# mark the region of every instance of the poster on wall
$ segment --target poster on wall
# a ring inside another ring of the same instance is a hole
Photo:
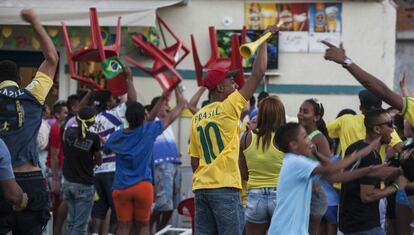
[[[280,47],[279,45],[280,52],[308,52],[309,40],[309,36],[307,32],[283,32],[283,31],[279,33],[279,41]]]
[[[241,43],[241,30],[217,30],[217,35],[218,47],[220,58],[231,58],[231,35],[235,34],[239,35],[239,40]],[[272,69],[278,69],[278,55],[279,50],[278,45],[279,45],[279,41],[278,37],[272,37],[268,42],[268,46],[267,50],[268,56],[268,62],[267,69],[271,70]],[[247,30],[246,35],[246,43],[255,41],[261,36],[263,35],[263,30]],[[243,58],[243,67],[246,72],[251,71],[253,63],[256,58],[256,54],[249,59]]]
[[[335,42],[340,39],[342,27],[342,3],[325,3],[321,2],[315,3],[268,3],[246,2],[245,7],[245,24],[248,29],[258,30],[257,29],[263,30],[269,25],[282,22],[280,35],[279,47],[281,52],[323,52],[325,47],[318,42],[321,38]]]
[[[246,3],[245,8],[245,24],[248,29],[255,30],[265,30],[269,25],[273,25],[276,24],[277,14],[276,4],[272,3],[265,3],[249,2],[251,3]]]
[[[315,3],[310,5],[309,12],[310,17],[309,24],[310,32],[323,33],[340,33],[342,24],[341,25],[342,19],[341,13],[342,11],[340,3]]]
[[[308,19],[309,5],[307,4],[276,4],[277,14],[277,23],[282,22],[284,23],[281,26],[281,31],[295,31],[295,32],[299,31],[304,32],[308,31],[309,27]]]
[[[341,35],[338,33],[335,34],[331,33],[310,33],[309,38],[309,52],[319,52],[324,53],[327,48],[328,47],[321,43],[322,40],[327,41],[333,44],[334,45],[339,46],[339,45],[341,41]]]

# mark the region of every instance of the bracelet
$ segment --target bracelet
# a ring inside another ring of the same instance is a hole
[[[398,184],[394,183],[390,186],[393,186],[398,192],[400,190],[400,186],[399,188]]]

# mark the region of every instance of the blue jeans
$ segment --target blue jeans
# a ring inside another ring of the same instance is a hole
[[[350,233],[344,233],[344,235],[385,235],[384,230],[380,227],[376,227],[368,230],[358,232]]]
[[[79,235],[86,234],[89,216],[90,216],[93,204],[93,197],[95,192],[94,185],[87,185],[76,183],[70,182],[65,179],[63,186],[63,196],[64,200],[68,202],[68,211],[71,218],[68,227],[67,235]]]
[[[223,234],[239,235],[243,234],[244,222],[244,214],[240,196],[240,192],[238,189],[226,188],[221,188],[217,189],[200,189],[195,191],[195,235],[217,234],[219,235]]]

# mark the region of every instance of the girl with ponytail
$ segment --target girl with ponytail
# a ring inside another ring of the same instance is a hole
[[[324,109],[322,103],[313,97],[304,101],[301,106],[297,115],[299,122],[305,129],[308,135],[308,138],[313,142],[315,149],[313,149],[319,153],[309,157],[316,157],[322,165],[329,164],[330,162],[330,157],[332,156],[331,149],[332,140],[329,138],[325,122],[323,121]],[[328,201],[327,196],[319,181],[314,181],[312,190],[311,209],[309,228],[309,233],[312,235],[317,235],[322,218],[325,214],[328,208]]]

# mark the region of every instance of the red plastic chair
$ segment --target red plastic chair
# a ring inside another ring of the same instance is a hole
[[[192,227],[192,234],[195,234],[194,218],[195,214],[195,205],[194,198],[188,198],[184,200],[183,200],[178,204],[178,208],[177,209],[179,214],[184,216],[188,216],[191,217]],[[185,210],[189,211],[188,212],[187,214]]]
[[[238,85],[240,89],[244,84],[244,73],[242,63],[242,58],[239,51],[239,42],[238,35],[234,34],[231,37],[231,42],[232,51],[231,58],[220,58],[218,49],[217,36],[216,31],[214,26],[209,26],[210,51],[210,57],[206,64],[202,65],[199,57],[195,41],[194,35],[191,35],[191,39],[193,56],[198,86],[202,86],[203,82],[203,70],[208,70],[218,68],[224,68],[232,70],[238,69],[239,71],[238,75],[236,76],[235,81]]]
[[[91,44],[77,50],[73,52],[71,44],[70,37],[66,25],[63,21],[61,23],[64,35],[67,55],[67,59],[69,64],[69,73],[72,78],[81,82],[95,86],[98,90],[103,88],[94,81],[77,73],[77,66],[79,61],[91,61],[100,62],[112,56],[119,56],[120,52],[121,34],[121,28],[120,23],[121,17],[118,17],[115,44],[105,46],[102,39],[98,19],[96,8],[89,8],[90,22],[90,30]],[[108,81],[108,89],[115,93],[126,93],[126,85],[123,73],[122,74]],[[119,89],[112,91],[111,88],[115,88],[114,83],[122,83],[115,86]],[[118,90],[122,87],[125,87],[125,89]]]
[[[162,49],[154,45],[153,43],[144,41],[145,40],[137,35],[132,36],[132,39],[136,46],[140,48],[148,54],[153,59],[153,63],[151,67],[148,67],[128,56],[125,56],[126,61],[127,61],[156,79],[160,83],[163,90],[172,88],[166,84],[175,85],[182,80],[182,78],[175,68],[189,53],[190,51],[161,18],[157,16],[158,21],[161,27],[165,28],[169,32],[176,42],[172,45]],[[171,72],[173,76],[167,75],[167,70]],[[172,80],[175,82],[163,82],[166,81],[170,81]],[[179,53],[183,51],[183,54]]]

